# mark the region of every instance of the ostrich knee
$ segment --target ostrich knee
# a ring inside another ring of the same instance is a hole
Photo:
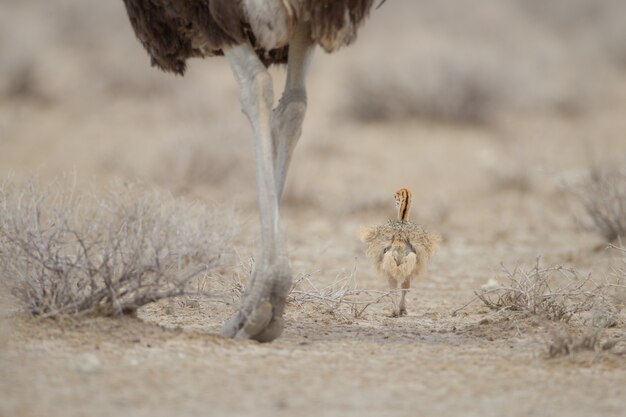
[[[293,152],[302,133],[302,125],[306,113],[307,103],[306,93],[303,89],[294,91],[286,91],[283,95],[277,108],[273,111],[271,121],[274,150],[274,164],[276,188],[279,201],[281,199],[284,188],[287,173]]]

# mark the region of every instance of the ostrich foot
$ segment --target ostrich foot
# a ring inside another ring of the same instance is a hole
[[[396,308],[392,309],[388,316],[392,318],[396,318],[404,316],[407,316],[407,309],[403,307],[401,308]]]
[[[241,312],[223,324],[221,331],[221,335],[225,337],[237,339],[249,339],[256,340],[260,342],[268,342],[277,338],[281,335],[284,328],[284,318],[273,315],[273,307],[269,301],[264,301],[255,309],[251,315],[245,317]]]
[[[284,329],[284,320],[282,316],[284,309],[286,296],[291,286],[291,274],[266,273],[268,274],[255,274],[251,280],[251,284],[243,299],[240,311],[232,318],[224,323],[221,330],[221,336],[238,339],[250,339],[262,342],[269,342],[279,337]]]

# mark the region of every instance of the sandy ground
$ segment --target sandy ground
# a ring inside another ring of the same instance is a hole
[[[387,318],[388,302],[372,305],[360,319],[312,305],[288,306],[286,333],[274,343],[237,342],[217,337],[221,323],[233,313],[233,307],[207,303],[164,302],[142,308],[136,318],[41,321],[14,314],[2,321],[0,344],[0,415],[5,416],[293,416],[456,416],[626,416],[626,357],[588,352],[557,359],[546,358],[546,324],[537,318],[509,319],[474,303],[455,315],[451,314],[472,298],[473,291],[490,279],[502,277],[500,263],[531,265],[539,254],[546,265],[564,264],[603,279],[624,261],[614,252],[597,249],[603,240],[580,226],[574,215],[583,213],[563,187],[578,180],[595,160],[621,159],[626,151],[626,73],[612,73],[609,86],[578,110],[512,107],[487,124],[466,124],[418,117],[367,122],[348,117],[334,106],[348,95],[342,80],[353,58],[369,54],[360,44],[376,40],[376,23],[344,57],[319,54],[311,71],[309,111],[302,140],[295,154],[282,213],[294,274],[308,273],[316,284],[327,284],[356,267],[359,288],[386,289],[365,257],[358,230],[393,216],[393,192],[403,185],[414,190],[413,218],[441,233],[445,240],[424,276],[414,283],[408,298],[408,317]],[[0,103],[0,173],[16,182],[35,174],[44,179],[70,173],[86,186],[99,186],[117,178],[147,183],[199,201],[219,202],[237,207],[242,225],[236,244],[242,260],[252,256],[257,229],[252,148],[246,121],[238,111],[236,86],[224,61],[194,62],[184,80],[171,78],[148,68],[146,57],[124,21],[123,10],[106,8],[102,18],[116,29],[97,60],[88,40],[67,45],[54,38],[32,67],[34,79],[26,90],[14,91],[4,83]],[[29,17],[45,22],[45,12],[35,12],[37,2],[7,4],[4,21]],[[605,338],[623,335],[624,318],[620,316],[617,327],[607,330]],[[42,40],[47,32],[41,28],[32,37]],[[7,63],[4,82],[15,70]],[[19,57],[20,53],[4,48],[6,56]]]

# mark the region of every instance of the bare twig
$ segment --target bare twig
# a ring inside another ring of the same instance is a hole
[[[301,306],[305,303],[310,303],[322,305],[329,311],[335,313],[340,311],[342,306],[348,307],[351,316],[355,318],[360,318],[369,307],[391,296],[394,292],[358,288],[356,277],[356,264],[353,269],[347,274],[339,274],[331,284],[321,288],[311,280],[311,274],[302,274],[295,280],[291,291],[288,297],[288,301]]]

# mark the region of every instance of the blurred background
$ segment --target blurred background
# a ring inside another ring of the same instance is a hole
[[[374,415],[452,415],[623,415],[624,363],[598,361],[597,348],[589,364],[575,369],[570,361],[546,363],[539,354],[546,333],[537,322],[494,321],[477,302],[457,316],[453,314],[478,290],[502,275],[501,263],[511,268],[521,264],[566,265],[600,280],[623,273],[623,254],[606,250],[608,235],[590,228],[590,207],[624,227],[626,172],[626,0],[387,0],[360,29],[356,43],[329,56],[318,49],[309,72],[308,112],[289,175],[281,212],[294,278],[310,278],[324,290],[342,277],[351,276],[361,289],[386,290],[387,283],[365,257],[358,230],[395,216],[393,194],[401,186],[413,190],[412,218],[444,236],[441,249],[409,293],[409,319],[387,319],[387,299],[370,308],[366,317],[347,321],[318,307],[288,306],[286,335],[273,345],[233,344],[212,337],[236,307],[190,301],[152,304],[139,312],[141,319],[170,328],[201,331],[198,335],[161,333],[131,321],[113,321],[101,330],[88,324],[71,334],[46,322],[33,326],[16,320],[16,343],[3,343],[4,324],[0,318],[0,355],[9,352],[0,369],[0,414],[13,415],[68,415],[69,404],[77,415],[208,415],[297,415]],[[239,293],[251,270],[258,224],[251,129],[240,109],[237,87],[225,59],[190,60],[186,77],[176,77],[151,68],[148,55],[133,34],[122,0],[0,0],[0,191],[5,180],[17,184],[32,177],[45,181],[67,175],[70,195],[75,182],[88,189],[103,190],[114,180],[139,182],[210,213],[211,203],[237,208],[237,223],[227,216],[217,228],[222,236],[234,235],[235,265],[224,266],[223,279],[237,278]],[[594,169],[615,164],[622,174],[593,182]],[[272,68],[276,98],[286,77],[282,68]],[[20,218],[21,198],[11,206]],[[622,324],[610,331],[623,337]]]
[[[437,211],[456,196],[470,198],[497,174],[504,183],[523,172],[567,170],[590,154],[605,154],[604,149],[623,143],[626,126],[626,2],[619,0],[479,0],[469,3],[456,0],[390,0],[372,14],[355,44],[330,56],[318,50],[310,72],[308,115],[288,183],[286,203],[344,213],[380,206],[397,185],[415,186],[437,201],[429,211]],[[51,176],[73,171],[80,180],[102,182],[114,177],[135,179],[177,192],[222,201],[238,200],[243,206],[254,207],[255,199],[251,133],[246,120],[239,110],[237,89],[225,59],[192,60],[184,79],[150,68],[148,56],[133,34],[121,1],[93,2],[74,0],[4,0],[0,6],[0,174]],[[274,69],[276,97],[282,88],[283,69]]]

